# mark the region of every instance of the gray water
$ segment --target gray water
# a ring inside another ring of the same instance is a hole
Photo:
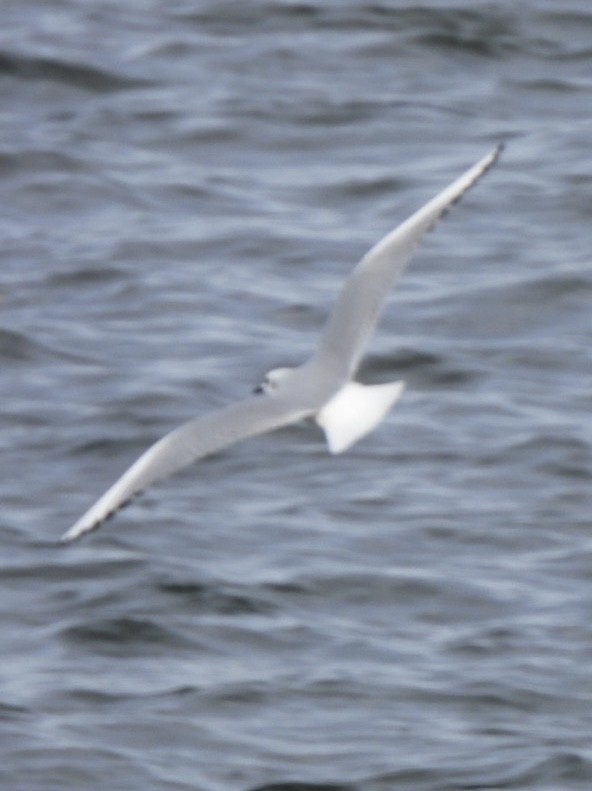
[[[257,791],[458,791],[462,789],[590,789],[592,785],[592,436],[591,405],[592,9],[588,0],[471,2],[224,0],[37,0],[4,0],[0,36],[0,385],[1,401],[0,788],[12,790]],[[84,542],[61,548],[58,538],[146,446],[185,419],[244,397],[269,367],[299,362],[310,352],[343,280],[366,249],[501,140],[509,143],[500,163],[429,236],[395,291],[360,375],[365,382],[407,379],[406,396],[379,430],[341,457],[330,457],[316,428],[301,425],[235,446],[151,490]]]

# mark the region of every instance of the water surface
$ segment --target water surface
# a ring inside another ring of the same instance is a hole
[[[0,194],[1,517],[0,786],[16,791],[118,789],[193,791],[338,790],[589,789],[592,781],[590,476],[592,471],[590,269],[592,12],[584,1],[511,3],[215,1],[112,2],[5,2],[0,43]],[[236,446],[153,489],[88,540],[64,549],[56,544],[61,534],[148,444],[185,419],[245,396],[269,367],[297,362],[308,354],[346,274],[367,248],[502,139],[509,144],[501,162],[426,241],[393,296],[360,375],[364,381],[408,380],[407,394],[381,429],[340,458],[331,458],[313,426],[298,426]]]

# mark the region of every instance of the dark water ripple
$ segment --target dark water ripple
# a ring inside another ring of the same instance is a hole
[[[476,3],[338,2],[259,0],[252,2],[35,0],[3,6],[0,36],[0,96],[3,131],[0,146],[0,393],[2,563],[0,567],[0,787],[16,791],[118,789],[198,791],[459,791],[463,789],[589,789],[592,782],[590,665],[592,424],[590,420],[591,324],[590,8],[582,0]],[[90,540],[65,550],[56,538],[149,443],[186,418],[244,396],[270,366],[299,361],[309,352],[344,276],[371,243],[501,139],[509,143],[500,165],[426,241],[396,292],[360,374],[364,381],[408,380],[406,396],[382,429],[342,457],[329,458],[314,427],[299,426],[234,447],[145,494]]]
[[[0,75],[4,77],[18,78],[29,81],[44,81],[62,83],[68,86],[91,91],[104,92],[116,90],[127,89],[135,85],[142,85],[141,80],[136,82],[122,77],[116,73],[110,73],[105,70],[90,67],[80,62],[69,63],[56,58],[33,57],[25,55],[0,51]]]

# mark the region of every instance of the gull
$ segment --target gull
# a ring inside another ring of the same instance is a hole
[[[425,205],[371,248],[356,266],[344,285],[322,333],[316,350],[304,364],[295,368],[275,368],[269,372],[251,397],[184,423],[151,446],[62,537],[62,542],[69,542],[98,527],[145,488],[202,458],[219,451],[241,440],[268,432],[305,419],[313,419],[324,431],[329,451],[334,454],[342,453],[363,437],[376,428],[402,394],[405,384],[401,381],[367,386],[352,380],[391,289],[423,236],[496,162],[504,146],[500,144]]]

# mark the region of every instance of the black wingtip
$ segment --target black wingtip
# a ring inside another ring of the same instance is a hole
[[[499,141],[489,154],[490,158],[486,165],[481,172],[476,178],[476,182],[486,173],[493,167],[494,167],[500,158],[507,144],[503,141]]]
[[[505,149],[507,145],[505,141],[499,141],[494,150],[494,156],[492,162],[492,166],[499,159]]]

